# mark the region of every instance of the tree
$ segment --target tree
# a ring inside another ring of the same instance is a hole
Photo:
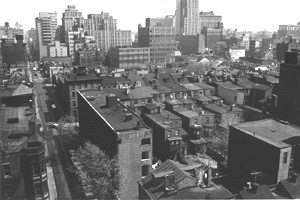
[[[100,199],[117,199],[120,187],[120,183],[119,168],[117,160],[115,158],[111,159],[102,151],[96,146],[88,142],[82,147],[81,147],[75,151],[75,155],[79,160],[83,167],[82,169],[87,175],[87,181],[88,185],[91,185],[93,193],[95,198]]]

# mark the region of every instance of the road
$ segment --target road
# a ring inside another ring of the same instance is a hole
[[[35,97],[35,101],[37,104],[37,116],[40,121],[44,131],[41,137],[45,138],[46,142],[46,146],[49,158],[49,162],[47,164],[47,168],[49,171],[49,173],[47,169],[48,176],[51,180],[51,176],[53,175],[55,184],[53,181],[48,182],[50,193],[50,199],[71,199],[71,195],[68,186],[61,163],[59,157],[59,153],[57,149],[55,141],[53,136],[57,134],[56,130],[49,128],[49,124],[54,121],[54,117],[53,113],[48,109],[50,105],[46,104],[51,100],[47,94],[47,92],[44,87],[45,86],[43,78],[37,73],[38,76],[33,76],[34,87],[33,89]],[[56,187],[56,195],[54,190],[53,192],[54,184]],[[52,192],[52,198],[51,195],[51,190]],[[37,72],[32,72],[33,74]]]

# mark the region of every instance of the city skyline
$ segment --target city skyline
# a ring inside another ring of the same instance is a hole
[[[118,20],[118,29],[137,31],[139,23],[143,25],[145,24],[145,18],[151,17],[162,17],[168,15],[175,15],[176,7],[176,1],[172,0],[127,0],[129,1],[113,0],[108,1],[100,0],[97,1],[93,0],[82,1],[76,0],[67,0],[62,3],[57,0],[52,0],[50,5],[41,1],[31,0],[27,1],[17,1],[17,8],[16,5],[16,1],[6,1],[4,5],[8,8],[13,8],[14,12],[9,9],[2,10],[0,14],[0,25],[4,25],[7,20],[12,27],[17,22],[22,25],[24,30],[28,30],[31,28],[35,28],[35,18],[38,17],[39,12],[57,12],[58,24],[61,25],[62,14],[67,7],[67,5],[75,5],[77,9],[83,13],[84,18],[86,18],[88,14],[92,14],[104,12],[109,12],[114,18]],[[222,15],[225,29],[237,29],[240,31],[258,31],[262,30],[273,31],[277,31],[280,24],[297,24],[300,19],[297,13],[297,6],[292,6],[285,10],[282,7],[274,5],[274,1],[262,1],[254,0],[248,5],[241,5],[241,1],[233,0],[224,1],[216,0],[212,0],[208,2],[204,1],[199,1],[199,11],[212,11],[217,15]],[[288,5],[296,5],[300,3],[295,0],[288,0]],[[157,9],[157,5],[160,5],[159,9]]]

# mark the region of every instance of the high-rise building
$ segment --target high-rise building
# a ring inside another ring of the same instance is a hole
[[[199,0],[177,0],[176,5],[177,9],[176,10],[176,34],[179,35],[183,34],[184,35],[196,35],[200,32],[199,27]]]
[[[199,15],[199,28],[201,32],[205,37],[205,47],[212,49],[213,49],[217,42],[221,41],[223,32],[223,29],[222,16],[220,16],[214,15],[213,11],[209,12],[200,12]]]
[[[8,22],[7,23],[6,21],[4,26],[0,26],[0,39],[15,39],[16,35],[24,35],[24,32],[21,25],[18,23],[16,23],[14,28],[10,26]]]
[[[165,18],[146,18],[146,27],[139,25],[138,30],[138,41],[140,47],[150,47],[150,63],[155,64],[166,65],[166,63],[170,63],[175,61],[175,57],[176,45],[175,36],[176,38],[175,28],[173,25],[173,19],[168,16]]]
[[[31,29],[27,31],[27,43],[31,57],[35,60],[38,59],[39,52],[38,45],[38,40],[37,33],[36,29],[32,28]]]
[[[77,10],[75,6],[76,5],[68,5],[67,8],[63,14],[62,19],[62,28],[64,33],[63,36],[63,41],[66,42],[65,39],[66,41],[67,36],[69,31],[73,31],[73,27],[76,22],[80,27],[83,21],[82,12],[79,12],[78,8]]]
[[[47,45],[50,43],[54,42],[56,33],[57,25],[57,14],[56,12],[50,13],[52,12],[40,12],[38,17],[35,19],[36,25],[37,36],[38,40],[39,54],[39,58],[47,57]]]
[[[94,37],[99,49],[106,51],[107,51],[111,48],[109,47],[113,47],[120,46],[118,47],[127,46],[131,46],[132,44],[131,31],[123,30],[117,30],[117,20],[107,13],[102,12],[101,14],[89,14],[87,20],[84,20],[84,26],[85,32],[89,35]]]

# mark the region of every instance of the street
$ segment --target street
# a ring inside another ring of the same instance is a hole
[[[31,67],[31,74],[37,74],[37,76],[32,76],[33,78],[34,85],[33,89],[35,97],[37,117],[41,124],[42,130],[40,137],[44,138],[46,142],[45,149],[46,147],[46,156],[48,156],[47,165],[47,170],[50,195],[50,199],[71,199],[71,195],[68,186],[62,166],[60,161],[58,149],[55,142],[53,136],[58,134],[56,129],[49,128],[49,125],[55,121],[55,117],[53,111],[51,111],[49,103],[51,99],[50,99],[45,88],[44,80],[38,72],[33,72]],[[56,191],[54,191],[54,186],[56,187]]]

